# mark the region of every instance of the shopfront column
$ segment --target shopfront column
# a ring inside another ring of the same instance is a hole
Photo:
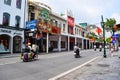
[[[84,49],[84,39],[82,39],[82,49]]]
[[[77,38],[75,36],[75,43],[77,43]]]
[[[58,47],[60,53],[61,50],[61,35],[59,35],[59,40]]]
[[[86,38],[86,49],[88,49],[88,40]]]
[[[13,37],[11,37],[10,42],[10,51],[12,55],[13,53]]]
[[[48,53],[49,45],[48,47],[49,41],[49,33],[47,33],[47,38],[46,49],[46,53]]]
[[[68,51],[70,51],[70,46],[69,48],[70,44],[70,37],[68,35]]]

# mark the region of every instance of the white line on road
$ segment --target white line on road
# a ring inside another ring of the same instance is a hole
[[[17,63],[19,62],[9,62],[7,63],[0,63],[0,67],[2,65],[12,64]]]
[[[101,57],[99,56],[97,57],[96,57],[86,62],[81,65],[69,70],[58,75],[52,78],[48,79],[49,80],[56,80],[61,77],[66,75],[82,67],[95,60]]]

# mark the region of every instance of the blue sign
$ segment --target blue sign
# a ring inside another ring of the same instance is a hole
[[[113,33],[112,37],[116,38],[120,36],[118,34],[114,34]]]
[[[26,29],[35,29],[36,27],[37,20],[33,20],[31,21],[27,21],[26,24]]]
[[[116,40],[113,40],[112,43],[115,44],[116,42]]]

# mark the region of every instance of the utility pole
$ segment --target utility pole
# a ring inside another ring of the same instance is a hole
[[[107,56],[106,55],[106,51],[105,47],[106,43],[105,38],[105,32],[104,25],[103,14],[101,17],[102,20],[101,25],[103,29],[103,33],[104,43],[104,53],[103,57],[106,58]]]

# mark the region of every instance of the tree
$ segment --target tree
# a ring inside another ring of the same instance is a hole
[[[116,20],[113,18],[109,18],[108,20],[108,17],[105,23],[105,30],[109,31],[113,34],[114,34],[116,30],[115,31],[114,27],[116,23]]]
[[[107,39],[106,37],[106,42],[109,43],[111,42],[111,38],[109,36]]]

